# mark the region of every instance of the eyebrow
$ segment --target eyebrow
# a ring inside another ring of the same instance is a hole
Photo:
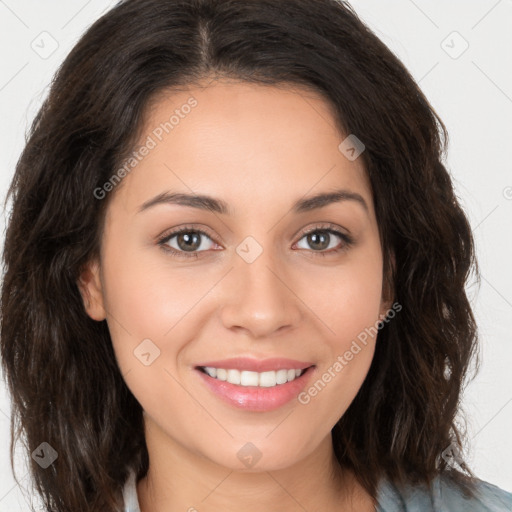
[[[157,205],[166,204],[173,204],[211,211],[219,214],[232,215],[229,205],[223,200],[206,195],[202,195],[183,193],[174,193],[169,191],[160,194],[145,202],[139,209],[138,213],[145,211]],[[292,206],[292,212],[297,213],[304,213],[312,210],[321,208],[333,203],[348,201],[353,201],[363,207],[367,214],[369,210],[367,203],[360,194],[344,189],[339,189],[331,192],[319,193],[311,197],[298,199]]]

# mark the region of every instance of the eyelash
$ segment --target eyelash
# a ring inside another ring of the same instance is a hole
[[[199,228],[189,227],[186,226],[180,229],[164,235],[158,239],[158,245],[166,252],[179,258],[199,258],[199,254],[207,251],[199,251],[193,252],[179,251],[168,246],[167,243],[174,237],[183,233],[194,233],[203,235],[215,242],[212,238],[209,233]],[[328,255],[337,254],[346,251],[354,244],[354,240],[351,236],[341,232],[333,227],[333,225],[329,224],[326,226],[316,226],[313,228],[304,232],[299,239],[299,241],[311,233],[322,232],[332,234],[341,238],[343,242],[341,248],[319,251],[310,251],[316,254],[320,255],[324,257]]]

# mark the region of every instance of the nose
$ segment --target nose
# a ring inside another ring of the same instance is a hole
[[[270,337],[274,332],[297,328],[302,317],[301,307],[302,301],[294,292],[293,278],[291,272],[286,272],[284,268],[271,257],[270,250],[264,250],[260,256],[250,264],[241,258],[235,257],[234,267],[226,278],[222,295],[223,304],[221,312],[221,317],[224,327],[231,330],[246,330],[252,338],[259,338]]]

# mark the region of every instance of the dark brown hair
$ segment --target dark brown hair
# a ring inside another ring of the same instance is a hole
[[[150,100],[163,91],[197,83],[206,78],[226,78],[270,85],[293,84],[319,92],[329,103],[342,134],[355,134],[366,146],[362,158],[371,183],[383,251],[386,288],[403,309],[379,331],[376,349],[369,373],[353,402],[332,431],[335,453],[340,465],[353,469],[360,483],[375,497],[378,480],[384,475],[394,482],[429,482],[442,472],[470,493],[474,475],[451,469],[442,455],[452,442],[462,450],[464,438],[456,417],[470,361],[476,354],[477,328],[464,287],[472,269],[479,278],[470,225],[455,195],[450,177],[442,162],[447,144],[447,130],[403,64],[360,19],[348,3],[334,0],[131,0],[119,3],[89,28],[58,70],[48,96],[35,118],[6,199],[12,201],[3,257],[5,270],[1,293],[1,360],[13,406],[11,429],[11,465],[16,441],[23,436],[28,455],[45,441],[59,453],[54,463],[45,470],[29,457],[32,478],[49,512],[115,511],[122,507],[121,489],[132,467],[140,478],[145,475],[149,464],[143,429],[142,408],[126,386],[115,359],[107,323],[94,321],[87,315],[77,283],[84,264],[99,254],[103,222],[109,198],[99,202],[94,195],[111,177],[135,142]]]

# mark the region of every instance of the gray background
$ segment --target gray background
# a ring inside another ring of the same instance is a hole
[[[512,66],[510,58],[512,47],[512,0],[451,1],[431,0],[354,0],[352,4],[360,16],[406,65],[447,127],[450,135],[449,155],[446,164],[452,173],[458,195],[468,214],[474,231],[482,274],[482,286],[469,288],[481,334],[482,368],[475,380],[467,387],[463,402],[469,420],[468,425],[470,453],[466,459],[479,477],[512,492],[512,442],[509,435],[512,422],[512,377],[510,369],[512,358],[512,273],[509,265],[512,260]],[[17,159],[23,146],[25,131],[40,105],[53,74],[85,29],[115,2],[102,0],[72,1],[0,0],[0,193],[3,201]],[[8,456],[10,404],[2,380],[0,389],[0,511],[29,511],[27,500],[31,495],[25,462],[19,457],[17,466],[22,485],[27,488],[25,496],[12,478]],[[0,211],[0,227],[5,228],[5,213]]]

